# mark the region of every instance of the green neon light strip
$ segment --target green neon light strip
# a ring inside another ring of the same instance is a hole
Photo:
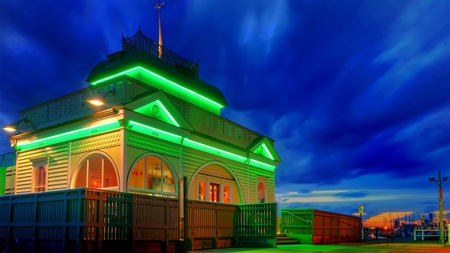
[[[273,160],[274,160],[273,156],[272,156],[267,147],[263,142],[262,146],[266,153],[272,161]]]
[[[140,66],[138,66],[121,72],[101,79],[91,83],[93,84],[91,85],[96,85],[103,82],[107,81],[116,77],[129,74],[134,71],[138,70],[141,71],[141,70],[145,72],[162,80],[163,80],[179,89],[183,90],[200,98],[219,107],[219,108],[223,108],[224,106],[210,99],[199,94],[180,85],[161,76],[147,69]]]
[[[181,141],[182,137],[159,129],[142,124],[134,121],[130,121],[129,127],[134,130],[138,132],[142,133],[161,139],[171,142],[179,144]]]
[[[108,124],[97,126],[88,127],[40,139],[24,143],[18,143],[16,148],[22,151],[30,149],[37,148],[44,146],[49,146],[55,144],[80,138],[88,137],[94,135],[117,129],[121,127],[120,122],[116,121]],[[220,156],[225,158],[243,163],[247,163],[247,158],[236,154],[201,143],[185,138],[182,144],[185,146],[208,153]],[[134,121],[130,121],[128,126],[138,132],[174,143],[180,144],[182,139],[180,135],[173,134],[162,130],[139,123]],[[273,171],[276,167],[250,158],[249,164],[254,166]]]
[[[156,102],[160,107],[161,107],[164,112],[168,117],[169,119],[175,126],[180,127],[180,126],[177,122],[165,107],[158,99]]]
[[[76,139],[98,134],[101,133],[112,130],[117,129],[121,126],[117,120],[113,122],[108,124],[88,127],[55,135],[48,137],[28,142],[22,143],[19,142],[17,145],[17,149],[21,150],[25,150],[42,147],[43,146],[47,146],[62,142],[69,141]]]
[[[140,68],[139,66],[117,73],[112,75],[101,79],[91,83],[94,85],[110,80],[119,76],[121,76],[139,69]]]
[[[266,169],[273,170],[276,168],[275,166],[271,165],[258,161],[254,159],[250,159],[250,160],[249,164],[254,166],[259,167]]]
[[[186,146],[189,147],[212,154],[224,157],[233,160],[240,162],[244,162],[248,159],[247,158],[233,153],[216,148],[208,145],[204,144],[185,138],[184,142],[182,143]]]

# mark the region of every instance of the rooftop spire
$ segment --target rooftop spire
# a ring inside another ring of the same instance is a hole
[[[163,8],[164,10],[164,2],[161,3],[159,0],[158,4],[156,1],[155,4],[155,9],[159,10],[158,11],[158,27],[159,31],[158,36],[158,47],[159,45],[158,52],[158,56],[161,60],[162,56],[162,31],[161,22],[160,9]]]

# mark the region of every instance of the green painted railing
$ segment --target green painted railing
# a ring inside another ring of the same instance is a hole
[[[276,243],[277,207],[276,203],[259,203],[257,204],[251,204],[239,205],[237,211],[237,235],[240,246],[251,247],[276,247]]]

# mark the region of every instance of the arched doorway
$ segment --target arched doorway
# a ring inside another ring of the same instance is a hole
[[[99,152],[95,152],[87,155],[82,159],[80,161],[77,166],[73,176],[71,188],[79,188],[83,187],[109,189],[118,190],[118,179],[117,172],[116,168],[111,159],[104,154]]]
[[[177,197],[177,184],[178,180],[170,163],[162,157],[155,154],[146,154],[137,159],[133,165],[128,176],[128,191],[130,192],[150,195],[154,196]]]
[[[237,180],[237,177],[229,167],[223,163],[218,161],[213,161],[204,164],[198,168],[192,177],[189,183],[189,199],[193,199],[210,202],[224,203],[237,204],[244,203],[243,193],[240,184]]]

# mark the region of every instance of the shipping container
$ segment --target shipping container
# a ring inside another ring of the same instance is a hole
[[[347,243],[361,242],[361,221],[360,217],[353,216],[318,210],[312,209],[290,209],[281,209],[280,226],[280,232],[299,241],[302,244],[324,244]]]

